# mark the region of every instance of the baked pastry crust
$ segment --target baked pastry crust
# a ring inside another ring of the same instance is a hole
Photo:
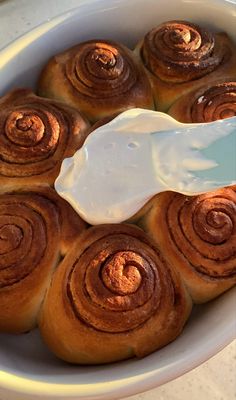
[[[154,106],[152,93],[150,84],[143,67],[133,52],[121,44],[111,41],[90,40],[77,45],[53,57],[44,68],[41,74],[38,85],[38,93],[43,96],[60,100],[76,108],[82,112],[93,122],[106,117],[126,110],[130,108],[138,107],[152,109]]]
[[[195,303],[202,303],[211,300],[236,284],[236,196],[235,187],[228,187],[194,197],[186,196],[171,192],[165,192],[156,196],[152,202],[152,206],[145,215],[139,221],[140,226],[152,237],[169,263],[182,277]]]
[[[202,87],[194,91],[192,91],[186,95],[178,99],[169,109],[168,114],[177,120],[184,123],[198,123],[211,122],[217,120],[236,116],[236,81],[232,82],[219,82]]]
[[[53,185],[54,182],[59,173],[62,160],[73,155],[82,145],[88,134],[89,123],[83,118],[79,112],[74,109],[54,100],[44,99],[37,96],[29,89],[16,89],[3,96],[0,100],[0,185],[11,186],[19,186],[41,184]]]
[[[126,224],[93,226],[82,234],[57,270],[47,294],[40,314],[39,323],[41,333],[47,345],[57,356],[72,363],[91,364],[105,363],[125,359],[134,356],[142,357],[174,340],[180,333],[191,311],[192,303],[188,294],[178,275],[173,271],[169,267],[150,238],[140,228]]]
[[[208,85],[212,82],[223,79],[232,80],[236,80],[236,47],[226,33],[223,32],[214,34],[197,25],[184,21],[168,21],[151,30],[136,46],[135,53],[138,54],[144,65],[148,74],[153,90],[156,108],[157,110],[166,112],[169,108],[177,99],[191,91],[202,86]]]
[[[0,318],[0,331],[14,333],[24,332],[30,330],[36,326],[38,313],[53,272],[64,254],[68,251],[74,241],[79,235],[86,225],[74,211],[69,204],[59,197],[53,189],[47,188],[34,187],[5,193],[1,189],[0,200]]]

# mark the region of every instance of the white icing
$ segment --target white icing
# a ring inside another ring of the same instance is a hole
[[[123,113],[109,123],[99,128],[88,136],[83,146],[74,156],[63,161],[60,174],[56,181],[55,186],[57,192],[71,204],[84,220],[94,225],[102,223],[117,223],[125,220],[133,215],[155,194],[168,189],[189,194],[203,193],[216,187],[215,183],[194,176],[193,171],[199,171],[216,166],[215,162],[204,157],[199,150],[207,146],[220,137],[224,136],[224,130],[211,128],[212,124],[208,124],[208,130],[206,135],[206,124],[198,124],[198,131],[193,130],[193,124],[183,124],[179,123],[166,114],[142,109],[133,109]]]
[[[205,101],[205,97],[204,96],[200,96],[197,101],[198,104],[203,103],[201,102]]]

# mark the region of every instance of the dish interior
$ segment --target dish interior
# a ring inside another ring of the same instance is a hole
[[[0,386],[17,390],[17,383],[13,380],[15,376],[45,383],[65,385],[65,391],[60,394],[65,395],[68,385],[73,384],[73,389],[79,399],[83,394],[83,387],[88,386],[86,393],[94,398],[110,398],[116,389],[116,384],[120,395],[130,395],[142,390],[146,390],[176,377],[196,366],[221,349],[233,339],[235,331],[235,288],[206,305],[196,307],[181,336],[172,343],[161,350],[141,360],[134,359],[112,365],[91,367],[70,366],[56,359],[44,346],[37,330],[19,336],[7,335],[0,335],[0,370],[4,371],[5,375],[0,373]],[[1,80],[0,95],[14,87],[35,87],[39,72],[50,56],[79,42],[93,38],[113,39],[132,47],[151,28],[166,20],[183,19],[206,25],[212,29],[227,31],[236,41],[236,19],[235,4],[225,1],[175,0],[169,3],[163,0],[119,0],[87,1],[76,9],[45,23],[22,37],[0,52],[0,74]],[[102,383],[108,386],[95,389],[96,385]],[[113,387],[109,386],[107,382],[113,382]],[[34,390],[40,392],[40,386]]]
[[[31,376],[34,380],[55,383],[61,383],[61,379],[65,379],[67,384],[85,384],[109,382],[115,380],[126,379],[147,373],[151,373],[156,370],[162,378],[167,373],[167,369],[173,372],[181,363],[185,363],[186,367],[209,357],[213,351],[218,351],[226,344],[228,336],[235,331],[235,321],[232,317],[235,309],[236,291],[230,290],[222,296],[215,300],[204,305],[195,306],[191,316],[182,334],[173,342],[159,351],[139,360],[133,359],[122,362],[101,366],[71,366],[59,360],[52,354],[47,349],[41,339],[37,329],[31,332],[18,336],[0,334],[0,368],[7,372],[23,377],[27,377]],[[175,374],[178,375],[178,369]]]

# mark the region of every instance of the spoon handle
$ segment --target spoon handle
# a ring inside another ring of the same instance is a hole
[[[228,186],[236,183],[236,116],[228,119],[216,121],[212,123],[196,124],[184,124],[176,129],[153,133],[151,135],[153,164],[157,174],[158,179],[165,185],[167,189],[190,195],[204,192],[224,186]],[[163,154],[165,154],[165,162],[163,162]]]

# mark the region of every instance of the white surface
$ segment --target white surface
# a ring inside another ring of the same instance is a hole
[[[134,396],[129,399],[136,400],[166,400],[191,399],[193,400],[201,398],[201,400],[232,400],[236,398],[236,380],[235,376],[236,358],[236,347],[234,342],[223,351],[212,359],[195,370],[170,383],[146,393]],[[63,11],[78,4],[78,1],[71,1],[41,0],[40,2],[13,0],[0,3],[0,47],[2,47],[18,35],[30,29],[35,25],[59,12]],[[204,331],[204,326],[202,326],[202,331],[207,339],[209,347],[216,340],[220,330]],[[5,353],[13,355],[11,360],[15,367],[22,368],[19,357],[18,359],[13,357],[14,351],[12,347],[13,342],[10,340],[5,344],[9,346]],[[227,318],[227,314],[223,310],[218,307],[219,313],[215,319],[215,324],[220,327],[223,319]],[[205,324],[208,323],[210,315],[205,314]],[[9,396],[5,394],[1,399],[8,400]],[[25,400],[25,396],[21,396],[20,398]],[[1,81],[1,86],[6,83]],[[104,373],[109,377],[109,372]]]

